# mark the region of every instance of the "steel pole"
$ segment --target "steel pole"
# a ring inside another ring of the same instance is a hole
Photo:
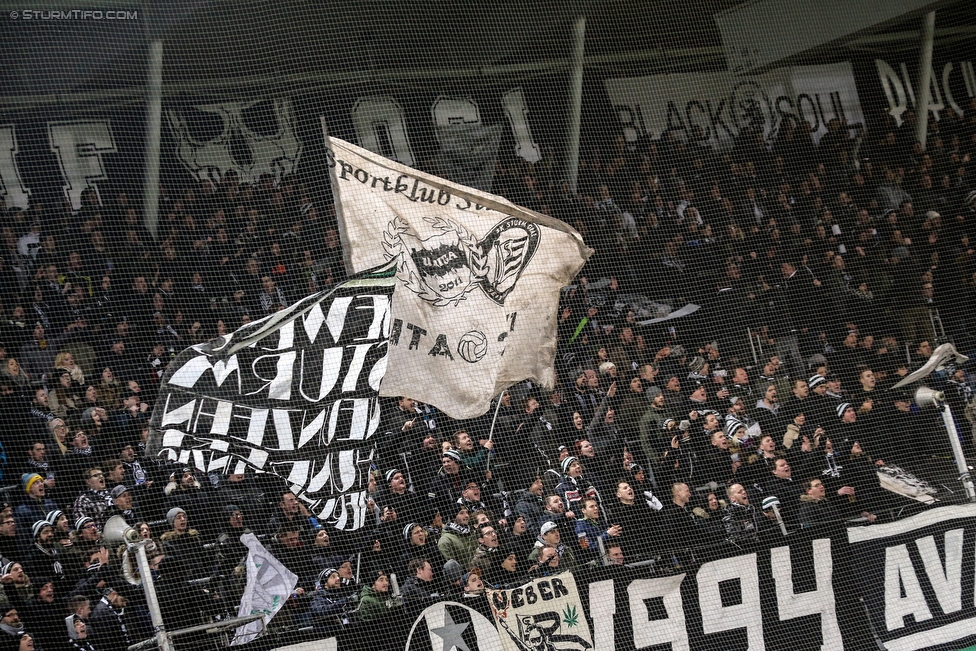
[[[924,15],[919,64],[919,84],[918,103],[916,107],[916,140],[921,143],[922,151],[926,149],[928,115],[928,108],[930,101],[931,76],[936,13],[932,11]]]
[[[499,394],[498,400],[490,428],[489,433],[488,442],[492,441],[498,414],[502,404],[502,400],[507,389]],[[488,455],[486,461],[486,473],[490,472],[490,463],[492,456],[492,450],[488,450]]]
[[[586,21],[586,16],[578,16],[574,24],[572,33],[573,45],[570,69],[570,80],[569,95],[570,99],[567,135],[567,152],[566,171],[569,187],[573,194],[577,193],[578,170],[580,142],[579,141],[581,120]]]
[[[959,479],[962,483],[965,489],[969,501],[976,502],[976,489],[971,478],[968,464],[965,458],[956,428],[951,410],[948,405],[942,402],[936,403],[940,411],[950,439],[950,443],[952,448],[958,471],[960,475]]]
[[[149,49],[149,68],[147,84],[146,131],[143,200],[143,217],[145,226],[153,238],[157,238],[161,139],[161,112],[163,57],[163,41],[158,39],[150,42]]]
[[[144,542],[136,544],[136,556],[145,596],[149,610],[158,647],[162,651],[175,651],[166,629],[163,621],[147,555]]]

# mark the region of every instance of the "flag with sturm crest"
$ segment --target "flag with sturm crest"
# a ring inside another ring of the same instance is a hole
[[[590,254],[580,235],[566,223],[515,205],[502,198],[415,170],[326,134],[327,155],[348,270],[355,273],[389,262],[395,263],[397,283],[393,298],[387,372],[380,385],[380,396],[407,395],[433,405],[454,418],[470,418],[486,413],[492,397],[518,381],[531,378],[546,387],[552,387],[559,289],[572,280]]]

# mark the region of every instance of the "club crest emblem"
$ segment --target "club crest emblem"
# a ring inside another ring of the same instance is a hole
[[[389,224],[384,234],[383,244],[387,260],[396,260],[398,278],[408,289],[435,306],[456,305],[472,291],[479,288],[495,303],[503,306],[539,246],[540,230],[537,225],[518,218],[510,217],[498,223],[480,240],[463,226],[453,220],[434,217],[423,217],[427,227],[423,233],[412,232],[406,221],[397,216]]]

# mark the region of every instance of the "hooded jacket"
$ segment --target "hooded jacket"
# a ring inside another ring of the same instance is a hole
[[[365,586],[360,593],[359,598],[359,620],[366,622],[376,620],[386,615],[397,605],[390,593],[380,593],[373,589],[372,586]]]

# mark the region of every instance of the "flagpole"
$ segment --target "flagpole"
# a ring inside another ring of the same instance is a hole
[[[502,404],[502,399],[506,390],[503,390],[499,395],[498,400],[492,421],[489,433],[488,441],[492,443],[493,435],[499,411]],[[490,470],[490,461],[492,457],[492,450],[488,450],[488,457],[486,463],[486,475]]]
[[[355,271],[352,261],[352,249],[343,214],[343,206],[337,191],[338,183],[336,164],[328,171],[332,190],[334,207],[337,219],[337,228],[340,240],[344,263],[347,275],[353,275]],[[323,143],[327,151],[331,151],[331,142],[325,116],[321,115],[320,121],[323,137]]]

